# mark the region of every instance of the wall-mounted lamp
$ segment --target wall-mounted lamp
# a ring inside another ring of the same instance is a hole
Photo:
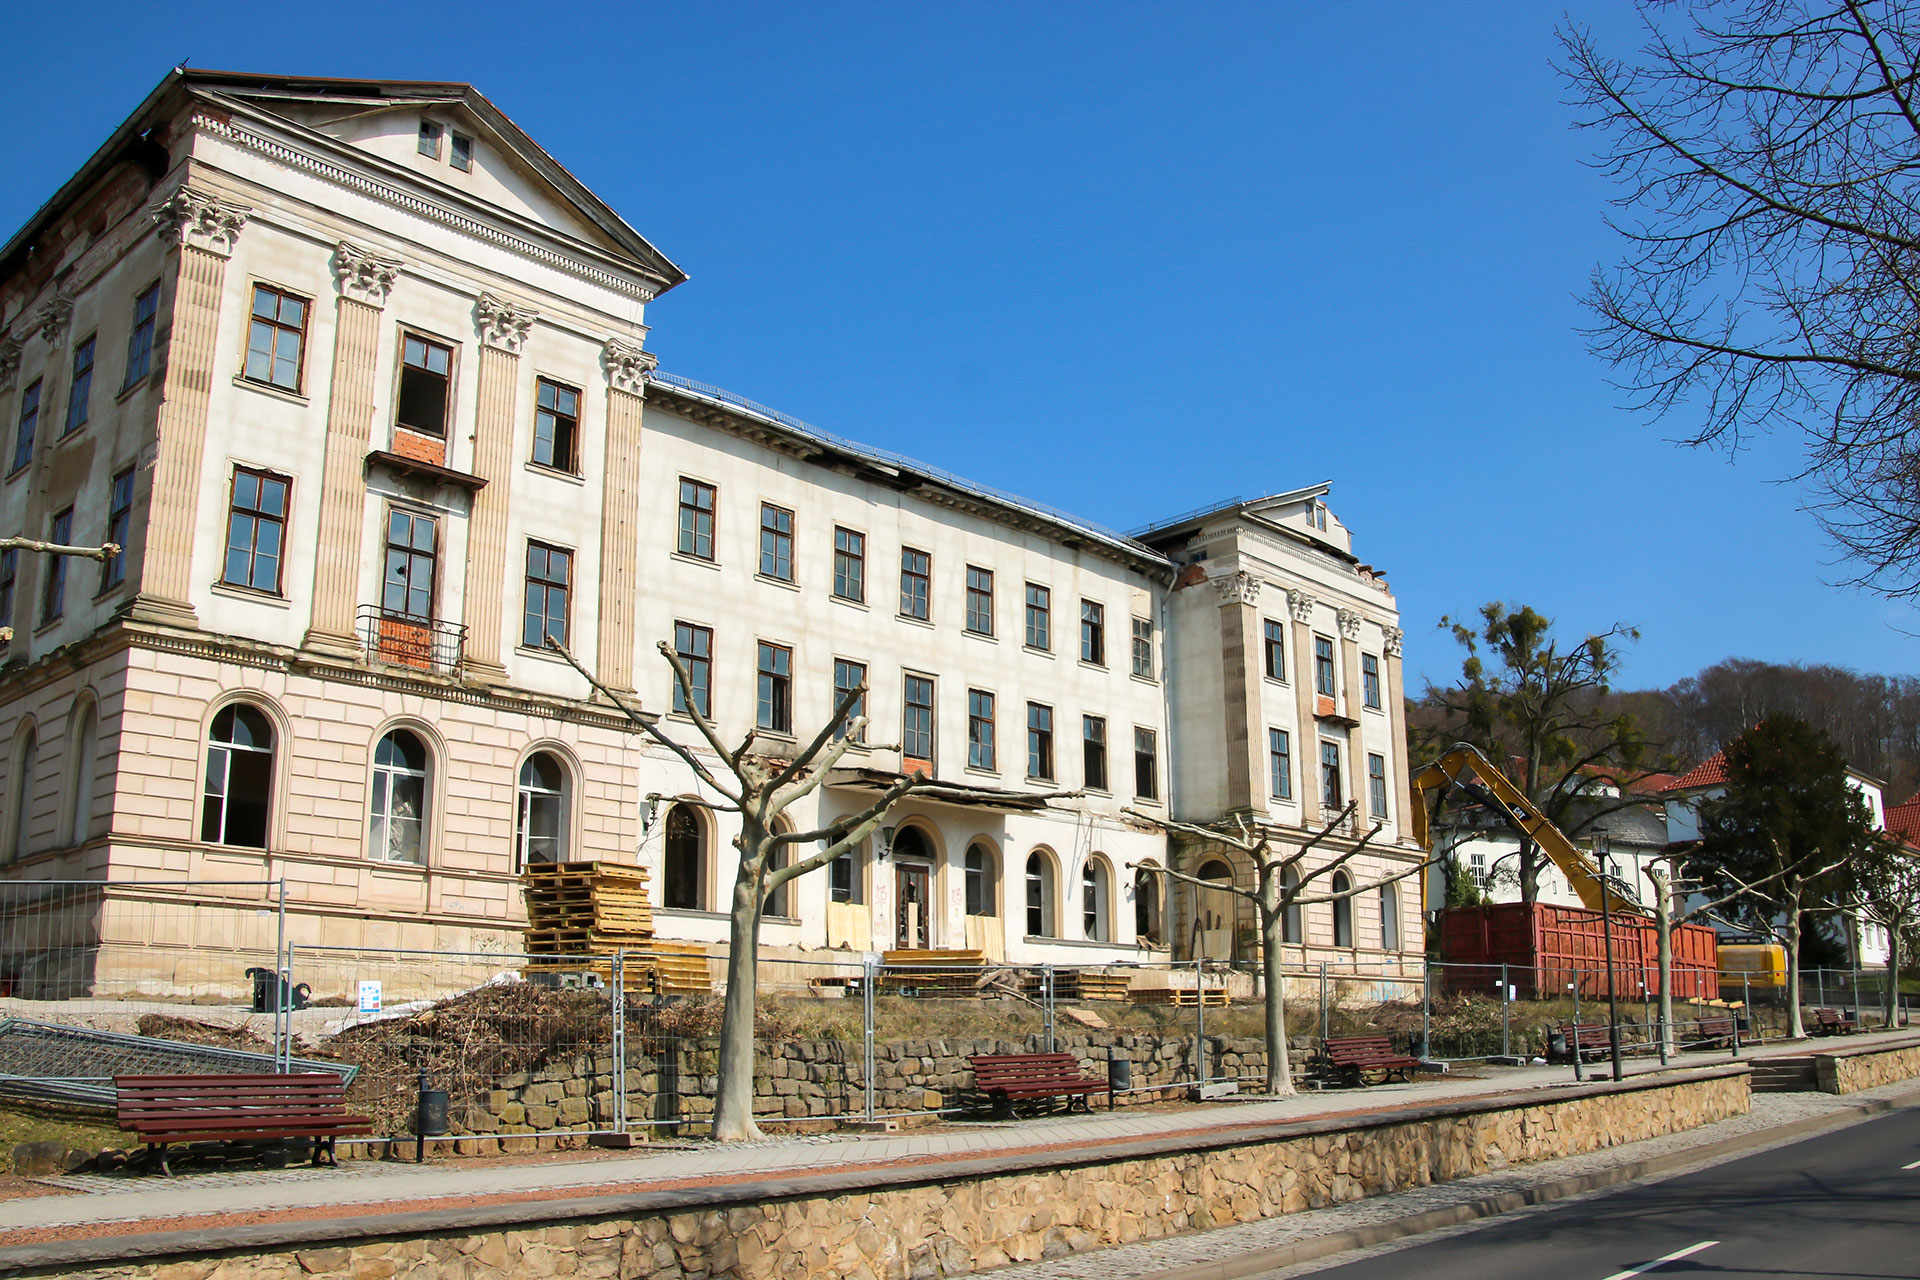
[[[889,858],[892,852],[892,846],[895,834],[898,828],[894,826],[887,826],[880,829],[881,841],[877,853],[877,857],[882,860]]]
[[[643,833],[650,830],[657,817],[660,803],[662,797],[657,793],[649,793],[643,799],[641,814]]]

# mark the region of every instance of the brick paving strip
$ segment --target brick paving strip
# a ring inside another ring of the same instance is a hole
[[[1014,1123],[962,1125],[888,1135],[716,1145],[567,1162],[463,1168],[458,1160],[422,1166],[351,1161],[334,1177],[276,1181],[268,1171],[245,1182],[233,1175],[192,1175],[134,1180],[106,1194],[52,1196],[0,1202],[0,1270],[95,1255],[154,1256],[190,1250],[257,1248],[289,1240],[344,1240],[400,1231],[479,1229],[528,1221],[632,1213],[644,1197],[647,1212],[670,1212],[727,1201],[860,1192],[920,1168],[916,1181],[990,1176],[1014,1169],[1113,1160],[1165,1152],[1171,1144],[1259,1141],[1289,1133],[1328,1132],[1389,1113],[1413,1118],[1428,1106],[1505,1098],[1547,1101],[1572,1082],[1565,1066],[1499,1070],[1489,1078],[1421,1077],[1417,1083],[1147,1114],[1111,1113]],[[208,1212],[210,1197],[226,1203],[267,1190],[272,1209]],[[1725,1054],[1688,1055],[1676,1066],[1727,1066]],[[1219,1228],[1155,1243],[1165,1244],[1251,1228]],[[1847,1100],[1821,1097],[1828,1109],[1848,1109]],[[1304,1214],[1250,1226],[1299,1223]],[[1881,1037],[1850,1037],[1859,1045]]]

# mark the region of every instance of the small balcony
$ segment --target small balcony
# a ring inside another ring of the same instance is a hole
[[[433,619],[390,613],[377,606],[360,606],[357,618],[357,632],[369,659],[390,665],[446,675],[458,675],[463,662],[466,628],[461,625]]]

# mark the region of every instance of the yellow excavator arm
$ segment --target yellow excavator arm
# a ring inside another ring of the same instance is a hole
[[[1489,802],[1503,812],[1509,823],[1534,841],[1560,869],[1587,908],[1599,911],[1611,905],[1615,913],[1649,915],[1618,890],[1611,891],[1611,902],[1603,895],[1601,870],[1587,852],[1576,845],[1535,807],[1528,797],[1491,763],[1475,746],[1458,743],[1436,761],[1415,774],[1412,780],[1411,832],[1422,848],[1431,849],[1429,795],[1437,792],[1442,795],[1456,786],[1467,788],[1477,801]]]

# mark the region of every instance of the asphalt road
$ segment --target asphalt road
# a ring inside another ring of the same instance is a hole
[[[1870,1280],[1920,1277],[1920,1108],[1907,1108],[1839,1131],[1675,1178],[1540,1211],[1311,1272],[1324,1280],[1629,1280],[1636,1276],[1725,1280],[1746,1277]]]

